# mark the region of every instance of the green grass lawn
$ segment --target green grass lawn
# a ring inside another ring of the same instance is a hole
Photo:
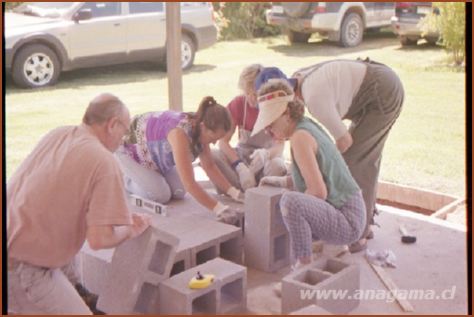
[[[329,59],[367,57],[382,62],[392,67],[399,75],[405,87],[406,99],[400,118],[393,128],[385,147],[380,178],[387,181],[430,189],[461,196],[465,195],[465,72],[456,72],[443,65],[446,58],[445,52],[439,47],[420,44],[416,48],[402,49],[394,35],[386,33],[368,35],[361,46],[349,49],[341,48],[326,41],[312,39],[309,44],[289,46],[283,37],[243,41],[221,42],[197,54],[194,67],[183,74],[183,90],[184,110],[191,111],[196,109],[203,96],[212,95],[222,104],[226,104],[238,93],[237,80],[242,68],[253,63],[260,63],[266,66],[278,66],[289,75],[298,68]],[[158,66],[147,64],[134,64],[73,71],[62,74],[57,86],[36,90],[18,90],[7,77],[5,103],[6,139],[6,175],[8,179],[42,136],[51,129],[61,125],[78,124],[89,100],[100,92],[110,92],[119,96],[128,106],[132,114],[168,108],[166,73]]]

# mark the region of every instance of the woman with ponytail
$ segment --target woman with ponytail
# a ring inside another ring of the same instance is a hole
[[[151,112],[135,116],[131,123],[129,132],[125,135],[123,144],[117,154],[123,170],[125,179],[125,186],[128,192],[161,203],[166,203],[172,199],[182,199],[187,191],[201,204],[214,212],[220,221],[230,223],[236,221],[235,214],[230,209],[210,196],[195,180],[192,163],[195,159],[199,157],[201,165],[210,179],[219,189],[238,201],[242,200],[242,194],[239,190],[232,186],[215,165],[211,155],[210,144],[214,144],[231,129],[231,118],[227,109],[215,101],[213,97],[207,96],[201,102],[196,113],[188,113],[171,111]]]

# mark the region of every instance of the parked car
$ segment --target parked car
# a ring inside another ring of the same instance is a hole
[[[364,30],[371,29],[377,29],[391,25],[391,18],[395,13],[395,2],[273,2],[271,9],[266,12],[266,20],[268,24],[281,26],[286,30],[290,43],[301,42],[307,42],[312,33],[316,32],[323,36],[328,36],[329,40],[338,42],[345,47],[351,47],[359,45],[363,38]]]
[[[166,47],[166,2],[31,2],[24,4],[5,14],[5,66],[12,74],[14,82],[19,86],[34,88],[53,84],[57,81],[61,71],[90,67],[140,61],[165,61]],[[212,4],[206,2],[181,2],[182,69],[189,69],[193,64],[196,51],[209,47],[217,41],[217,28],[214,21]]]
[[[439,15],[439,11],[437,8],[433,8],[432,2],[400,2],[396,4],[395,16],[392,17],[392,28],[394,32],[398,36],[402,46],[412,45],[416,45],[419,39],[424,38],[428,43],[435,44],[438,40],[439,36],[439,32],[435,30],[423,34],[420,25],[420,20],[428,14],[434,13]]]

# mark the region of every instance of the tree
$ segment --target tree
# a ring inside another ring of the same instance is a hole
[[[240,39],[247,39],[275,35],[280,33],[279,28],[267,24],[265,20],[265,11],[268,7],[270,3],[260,2],[213,2],[215,13],[216,11],[217,16],[216,20],[219,26],[220,32],[220,37],[225,40]]]
[[[440,39],[439,43],[445,47],[448,52],[452,55],[454,62],[458,65],[463,64],[465,57],[465,30],[466,26],[465,23],[466,19],[465,12],[466,11],[465,4],[461,2],[433,2],[433,7],[438,8],[439,10],[439,14],[432,14],[427,16],[422,22],[422,31],[427,32],[433,28],[439,29]]]

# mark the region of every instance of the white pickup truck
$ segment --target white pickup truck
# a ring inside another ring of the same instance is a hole
[[[266,12],[266,20],[268,24],[281,26],[286,32],[291,43],[300,42],[307,42],[312,33],[318,33],[322,36],[327,36],[329,40],[338,42],[345,47],[351,47],[359,45],[363,38],[364,31],[368,29],[377,29],[391,25],[391,17],[395,15],[395,2],[272,2],[272,8]]]

